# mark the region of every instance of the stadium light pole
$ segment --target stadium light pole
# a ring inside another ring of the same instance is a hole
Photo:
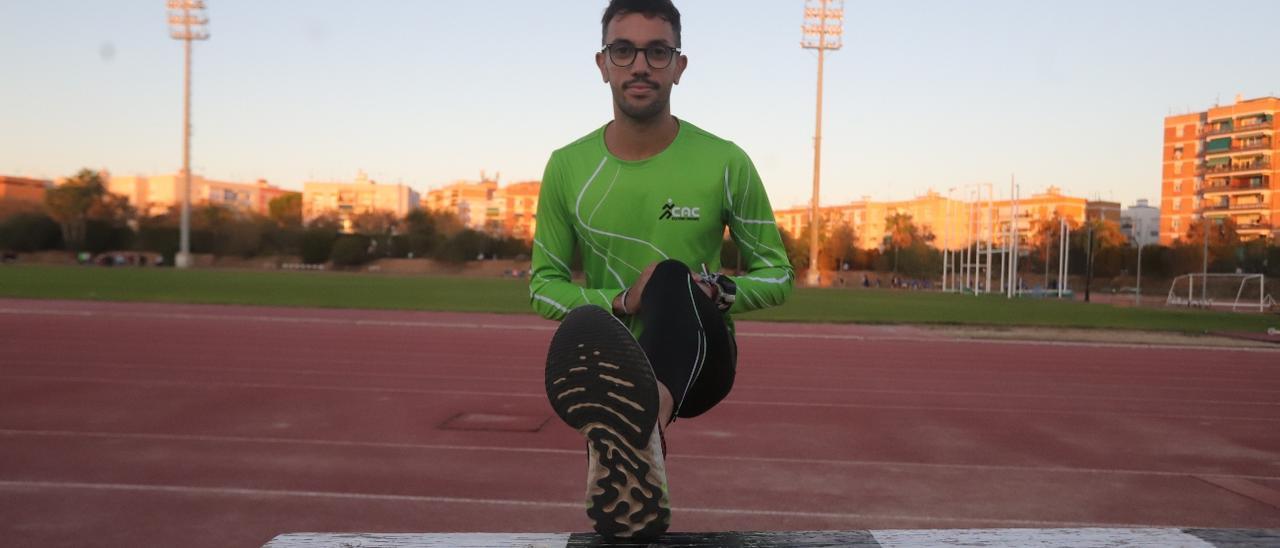
[[[1141,265],[1143,246],[1143,240],[1142,236],[1145,230],[1145,223],[1143,218],[1137,219],[1136,235],[1136,239],[1138,247],[1137,252],[1136,278],[1135,301],[1135,307],[1141,306]]]
[[[1016,183],[1016,177],[1011,174],[1011,254],[1010,277],[1011,281],[1010,294],[1010,299],[1019,295],[1019,288],[1018,283],[1019,279],[1018,274],[1019,251],[1020,245],[1020,227],[1018,219],[1018,198],[1020,194],[1020,188]]]
[[[823,90],[824,55],[826,50],[838,50],[842,47],[843,0],[806,0],[801,45],[803,49],[816,49],[818,57],[817,74],[816,123],[815,128],[813,182],[810,219],[810,248],[807,281],[809,285],[819,285],[818,258],[819,207],[821,160],[821,141]]]
[[[171,38],[184,41],[183,130],[182,200],[180,227],[180,248],[175,260],[175,267],[180,268],[190,268],[192,261],[190,251],[190,208],[191,184],[190,151],[191,70],[192,40],[206,40],[210,37],[207,28],[208,20],[203,13],[206,4],[201,0],[168,0],[167,5]]]

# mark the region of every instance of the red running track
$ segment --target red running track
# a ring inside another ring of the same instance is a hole
[[[585,530],[583,440],[553,417],[542,390],[542,359],[554,324],[529,316],[11,300],[0,300],[0,534],[7,546],[134,545],[257,547],[279,533],[306,531],[419,532],[552,532]],[[1280,351],[954,340],[911,327],[815,326],[741,322],[738,384],[729,399],[702,418],[678,422],[668,434],[674,529],[687,531],[1089,526],[1280,527]]]

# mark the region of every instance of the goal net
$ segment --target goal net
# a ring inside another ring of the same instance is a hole
[[[1172,282],[1166,302],[1168,306],[1181,306],[1263,312],[1274,306],[1276,302],[1268,292],[1269,288],[1264,275],[1256,274],[1197,273],[1178,276]]]

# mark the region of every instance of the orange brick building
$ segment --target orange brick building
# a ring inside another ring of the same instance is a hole
[[[0,201],[11,202],[20,202],[34,204],[42,204],[47,189],[53,186],[52,181],[11,176],[0,176]]]
[[[260,179],[252,183],[241,183],[212,180],[194,173],[191,179],[192,191],[191,198],[192,204],[216,204],[247,212],[268,215],[270,200],[290,192]],[[178,173],[149,176],[115,176],[108,174],[105,179],[108,191],[127,197],[131,205],[142,215],[158,215],[181,203],[184,178]]]
[[[531,240],[536,228],[536,213],[540,188],[540,181],[531,181],[511,184],[500,188],[497,180],[483,179],[478,182],[459,181],[438,189],[428,191],[422,200],[422,207],[430,211],[454,213],[467,228],[492,234]]]
[[[496,209],[497,225],[501,234],[526,240],[532,240],[536,227],[536,213],[540,188],[540,181],[530,181],[510,184],[495,191],[491,204],[491,209]]]
[[[422,199],[421,206],[429,211],[452,213],[468,228],[482,231],[488,229],[489,204],[498,188],[497,181],[483,178],[480,182],[457,181],[442,188],[428,191]]]
[[[1206,111],[1165,117],[1160,218],[1160,242],[1167,245],[1185,236],[1190,225],[1202,216],[1210,220],[1229,218],[1235,221],[1242,239],[1253,239],[1280,236],[1280,203],[1276,199],[1280,169],[1275,159],[1280,150],[1275,134],[1280,125],[1275,118],[1280,108],[1280,97],[1265,97],[1248,100],[1238,98],[1234,104],[1212,108]]]
[[[963,248],[973,243],[971,238],[985,240],[994,236],[995,245],[1000,246],[1007,240],[1013,208],[1010,200],[970,202],[953,199],[930,190],[925,195],[909,200],[885,202],[874,202],[868,198],[845,205],[821,207],[825,230],[846,222],[854,229],[860,249],[881,248],[886,230],[885,219],[895,213],[908,214],[921,233],[933,235],[932,245],[937,248]],[[1060,216],[1077,223],[1085,219],[1088,201],[1082,198],[1063,195],[1059,188],[1051,186],[1043,193],[1020,199],[1017,205],[1016,229],[1022,246],[1029,244],[1034,236],[1035,221]],[[797,238],[809,222],[809,207],[774,211],[777,225]]]

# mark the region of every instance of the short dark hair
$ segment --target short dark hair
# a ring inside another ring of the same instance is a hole
[[[671,25],[675,35],[675,47],[681,47],[681,30],[680,13],[670,0],[611,0],[602,17],[602,45],[607,38],[607,27],[612,20],[620,15],[631,13],[638,13],[648,17],[660,17]]]

